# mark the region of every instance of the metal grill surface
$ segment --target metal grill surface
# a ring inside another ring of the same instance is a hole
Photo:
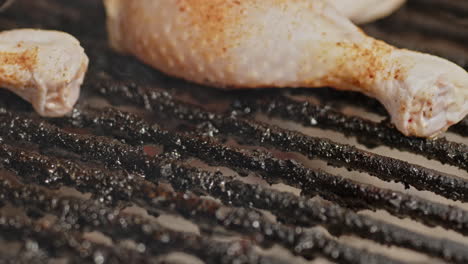
[[[379,103],[362,95],[327,89],[270,89],[229,92],[199,86],[168,77],[143,65],[134,59],[113,53],[107,46],[103,8],[99,0],[19,0],[0,17],[0,30],[24,27],[34,27],[62,30],[78,37],[92,60],[78,105],[71,115],[56,119],[39,118],[27,104],[8,92],[0,90],[0,263],[432,263],[468,263],[468,119],[453,127],[442,139],[430,140],[404,137],[390,125],[387,114]],[[401,47],[413,48],[445,57],[467,68],[468,6],[466,1],[446,0],[411,0],[404,8],[388,18],[363,27],[368,33]]]

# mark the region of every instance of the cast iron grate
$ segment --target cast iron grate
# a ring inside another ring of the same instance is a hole
[[[86,48],[92,62],[79,104],[70,116],[57,119],[43,119],[34,114],[29,106],[8,92],[0,92],[0,263],[20,263],[60,261],[67,263],[173,263],[164,256],[174,252],[183,252],[207,263],[289,263],[320,258],[339,263],[405,263],[407,258],[371,247],[378,245],[391,246],[399,252],[416,252],[420,261],[468,263],[468,247],[462,240],[468,233],[468,174],[468,119],[455,126],[449,134],[452,139],[426,140],[401,136],[386,120],[386,113],[376,101],[354,93],[337,92],[329,89],[222,92],[171,79],[138,63],[133,59],[114,54],[107,48],[104,27],[104,16],[100,1],[19,0],[0,19],[0,29],[20,27],[43,27],[64,30],[77,36]],[[366,26],[366,30],[389,41],[413,47],[429,36],[434,40],[417,47],[447,57],[466,67],[468,50],[460,44],[467,39],[466,20],[467,6],[459,1],[413,0],[403,9],[388,19]],[[373,148],[383,146],[433,160],[431,168],[374,152]],[[164,215],[182,217],[195,227],[196,231],[179,230],[157,220]],[[347,107],[360,108],[381,118],[377,120],[345,113]],[[357,140],[351,144],[323,138],[329,131]],[[394,222],[396,216],[432,231],[422,232]],[[367,249],[345,240],[346,235],[367,241],[373,245]],[[385,221],[363,211],[384,211],[390,215]],[[349,177],[354,172],[383,184],[375,184]],[[383,182],[396,182],[414,191],[391,188]],[[309,128],[320,129],[317,137],[305,131]],[[443,235],[434,234],[435,227],[444,227]],[[301,132],[283,121],[301,125]],[[278,256],[278,252],[287,252],[288,256]],[[128,207],[136,207],[139,212],[130,211]]]

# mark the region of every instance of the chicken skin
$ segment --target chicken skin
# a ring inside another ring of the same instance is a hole
[[[63,115],[71,111],[79,96],[80,90],[88,65],[88,58],[77,40],[70,35],[62,32],[30,29],[20,29],[0,32],[0,87],[10,90],[32,104],[34,108],[40,115],[52,117]]]
[[[108,17],[108,29],[111,46],[117,51],[134,55],[144,62],[170,75],[205,85],[228,89],[271,87],[319,87],[328,86],[343,90],[359,91],[379,100],[390,113],[393,124],[407,136],[434,137],[462,119],[468,112],[468,73],[457,65],[438,57],[397,48],[367,36],[336,8],[332,1],[318,0],[104,0]]]

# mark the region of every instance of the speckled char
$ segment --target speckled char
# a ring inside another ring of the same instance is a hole
[[[213,200],[198,197],[192,194],[172,191],[167,187],[152,185],[140,178],[115,172],[107,173],[97,170],[85,170],[86,176],[74,180],[80,185],[80,189],[102,196],[102,187],[116,190],[106,195],[113,198],[114,202],[119,202],[121,198],[118,191],[129,192],[126,185],[111,183],[120,180],[133,182],[134,186],[143,188],[133,191],[131,197],[143,201],[142,205],[150,212],[161,209],[176,212],[189,217],[196,218],[196,222],[201,224],[206,223],[218,225],[249,236],[256,234],[253,238],[262,246],[274,241],[293,251],[297,254],[308,257],[312,257],[314,251],[318,249],[331,260],[339,260],[345,263],[398,263],[390,259],[345,245],[330,238],[322,231],[299,229],[269,220],[254,210],[237,208],[224,206]],[[0,185],[4,201],[9,201],[17,206],[21,205],[42,208],[64,218],[70,222],[77,223],[81,229],[88,228],[97,229],[109,235],[115,239],[124,239],[130,236],[139,235],[141,245],[150,244],[144,248],[156,249],[153,254],[163,254],[161,245],[156,244],[150,231],[140,226],[151,224],[147,221],[122,214],[118,214],[118,210],[112,210],[94,202],[84,202],[75,198],[59,198],[31,186],[12,186],[8,181],[2,181]],[[208,263],[217,263],[221,261],[226,264],[229,259],[244,259],[250,256],[251,260],[244,263],[255,263],[255,258],[273,261],[267,257],[260,258],[246,248],[236,254],[227,254],[221,249],[236,245],[223,243],[214,245],[212,241],[188,234],[173,232],[153,224],[154,231],[166,231],[167,235],[171,235],[171,239],[164,243],[164,248],[191,251],[195,254],[205,259],[209,259]],[[50,177],[54,174],[64,176],[53,180],[55,186],[70,185],[75,170],[80,168],[71,161],[58,160],[52,161],[62,169],[51,172]],[[51,159],[32,153],[27,153],[32,155],[36,161],[39,169],[46,169],[50,164]],[[14,149],[10,149],[13,159],[21,163],[29,159]],[[176,240],[184,235],[195,243],[203,240],[208,245],[203,245],[199,251],[200,246],[193,243]],[[36,182],[41,185],[51,186],[45,178]],[[27,178],[28,171],[17,167],[20,174]],[[211,248],[210,252],[203,251],[203,246]],[[125,221],[125,227],[115,223]],[[347,252],[339,255],[335,252]],[[313,245],[306,246],[309,241]],[[218,252],[218,256],[210,255]],[[156,236],[162,240],[162,235]]]
[[[180,191],[196,190],[219,199],[225,203],[236,206],[243,206],[247,204],[251,207],[268,210],[277,216],[280,221],[307,226],[318,224],[325,226],[336,235],[347,234],[354,234],[384,244],[404,247],[435,256],[457,263],[466,263],[468,259],[468,253],[463,245],[453,241],[420,234],[392,224],[380,221],[368,216],[361,215],[337,205],[312,200],[286,192],[282,192],[258,185],[249,184],[224,176],[220,173],[214,173],[179,164],[174,158],[168,160],[163,156],[149,157],[145,156],[141,147],[133,147],[105,137],[72,134],[49,124],[9,114],[0,114],[0,132],[6,141],[26,141],[37,144],[42,147],[57,147],[76,153],[88,160],[95,160],[110,167],[122,169],[135,173],[143,173],[146,179],[155,183],[164,180],[170,182],[174,189]],[[349,263],[369,263],[354,259]],[[7,151],[6,155],[13,155]]]
[[[20,29],[0,32],[0,87],[7,88],[32,104],[34,108],[40,115],[49,116],[58,116],[66,114],[71,110],[78,99],[81,85],[88,67],[88,59],[78,41],[70,35],[63,32],[28,29]]]
[[[4,218],[5,224],[0,223],[0,230],[10,231],[23,227],[23,231],[17,230],[15,235],[26,236],[30,233],[39,236],[50,229],[55,231],[60,242],[55,244],[67,244],[62,249],[82,250],[83,259],[94,258],[99,252],[105,262],[96,261],[93,263],[122,263],[125,259],[133,263],[139,263],[143,260],[148,259],[142,263],[155,263],[149,260],[151,256],[159,256],[171,251],[178,250],[193,254],[213,264],[222,263],[235,263],[258,264],[267,263],[282,264],[286,262],[265,256],[257,255],[254,250],[247,241],[222,242],[189,233],[174,231],[140,217],[122,213],[116,208],[102,206],[98,201],[86,201],[71,197],[58,198],[54,195],[29,186],[12,186],[8,181],[2,181],[0,185],[4,198],[18,205],[28,206],[33,205],[39,208],[49,210],[59,218],[58,223],[47,228],[41,228],[26,221],[21,222],[11,217]],[[79,237],[75,238],[78,243],[73,243],[72,238],[66,232],[86,230],[98,230],[116,239],[123,239],[138,236],[137,242],[144,250],[130,250],[123,247],[91,246],[87,249]],[[31,201],[25,204],[14,198],[16,196]],[[57,255],[64,253],[57,250]],[[38,231],[32,231],[28,229],[38,229]],[[0,221],[3,217],[0,212]]]
[[[160,144],[170,149],[177,150],[181,155],[196,156],[211,166],[225,166],[243,173],[254,172],[270,183],[282,182],[300,188],[304,194],[313,194],[317,193],[326,198],[351,208],[385,209],[397,215],[410,216],[421,222],[429,224],[437,224],[468,235],[468,225],[464,219],[468,219],[468,212],[457,208],[450,207],[399,192],[376,188],[370,185],[361,184],[338,175],[333,175],[319,170],[309,169],[294,161],[274,158],[270,153],[258,152],[251,153],[234,148],[218,144],[208,138],[170,132],[149,123],[133,115],[116,110],[109,109],[105,111],[75,111],[72,116],[54,120],[60,126],[71,126],[79,128],[90,128],[97,131],[102,131],[108,135],[116,134],[125,138],[127,143],[137,145],[142,143],[149,144]],[[322,149],[316,152],[319,157],[333,163],[334,159],[338,160],[350,169],[361,169],[388,181],[392,179],[422,189],[430,190],[446,197],[467,201],[468,197],[463,196],[468,190],[468,182],[454,176],[448,177],[439,172],[434,171],[402,161],[364,152],[350,146],[343,145],[320,139],[310,140],[311,149]],[[276,140],[269,139],[266,134],[262,137],[265,142],[284,141],[277,134],[276,128],[272,128],[269,135]],[[335,148],[344,154],[339,158],[335,152]],[[119,132],[114,131],[114,124],[119,124]],[[457,215],[461,218],[450,219],[449,215]],[[362,160],[367,166],[358,164]],[[284,142],[283,146],[291,145]],[[306,156],[308,151],[302,151]],[[433,182],[429,179],[439,179]],[[288,152],[292,149],[283,149]]]
[[[386,166],[393,166],[380,159],[373,160],[372,164],[370,159],[364,158],[367,154],[354,152],[355,148],[344,147],[337,144],[329,144],[324,140],[307,136],[303,134],[271,126],[245,118],[237,117],[245,108],[254,113],[258,110],[272,117],[279,117],[300,122],[304,125],[342,131],[349,135],[355,136],[364,144],[371,145],[382,144],[402,150],[408,151],[447,163],[467,170],[468,150],[466,145],[441,139],[432,140],[426,139],[405,137],[387,125],[377,123],[357,117],[350,117],[331,109],[293,100],[286,97],[268,96],[269,99],[259,97],[252,100],[242,101],[237,100],[238,105],[232,115],[221,115],[205,110],[172,97],[169,93],[158,89],[149,89],[139,86],[133,82],[103,82],[97,85],[101,94],[109,98],[124,100],[135,105],[143,105],[156,113],[165,115],[170,119],[178,119],[193,123],[210,122],[221,133],[235,136],[250,144],[254,144],[302,153],[307,156],[315,158],[319,157],[333,163],[338,159],[340,164],[356,169],[360,167],[370,172],[372,168],[377,169],[373,172],[394,171],[393,175],[400,175],[408,184],[420,183],[422,178],[427,178],[427,187],[438,188],[445,185],[441,190],[445,189],[452,184],[452,179],[444,183],[432,181],[444,178],[440,177],[424,176],[420,170],[416,170],[391,162],[396,166],[391,169]],[[446,193],[454,198],[463,192],[452,190]],[[352,154],[344,155],[339,152],[346,149],[353,149]],[[413,175],[414,183],[409,183],[410,179],[409,175]],[[396,171],[407,168],[406,173]],[[460,182],[459,187],[466,184]],[[325,148],[327,144],[331,149]],[[434,189],[430,190],[441,193]]]
[[[65,223],[53,224],[43,224],[39,221],[24,220],[19,217],[14,217],[0,213],[0,231],[4,234],[6,241],[20,239],[19,245],[23,248],[14,258],[6,259],[4,263],[53,263],[57,258],[71,256],[72,263],[102,263],[97,261],[101,258],[110,260],[111,263],[117,261],[124,261],[128,263],[152,263],[145,260],[144,254],[139,253],[120,246],[114,247],[92,242],[85,239],[83,235],[70,232]],[[44,251],[38,248],[38,244],[47,244],[48,246]],[[0,260],[5,257],[3,253]]]
[[[214,0],[181,1],[143,0],[130,1],[107,0],[108,26],[112,46],[119,51],[133,54],[148,64],[168,74],[203,84],[227,88],[289,87],[310,87],[331,86],[339,89],[360,91],[376,98],[387,108],[396,127],[406,135],[429,137],[436,136],[461,119],[468,113],[468,73],[456,65],[437,57],[395,48],[367,36],[331,5],[327,1],[319,0],[314,1],[304,0],[289,1],[273,0],[264,1],[256,0],[230,1]]]

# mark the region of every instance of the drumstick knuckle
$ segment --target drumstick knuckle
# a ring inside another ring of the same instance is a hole
[[[75,38],[65,33],[53,31],[25,29],[0,32],[0,86],[5,88],[20,96],[31,103],[36,111],[42,116],[60,116],[71,111],[79,96],[80,88],[88,66],[88,59],[83,49]]]

